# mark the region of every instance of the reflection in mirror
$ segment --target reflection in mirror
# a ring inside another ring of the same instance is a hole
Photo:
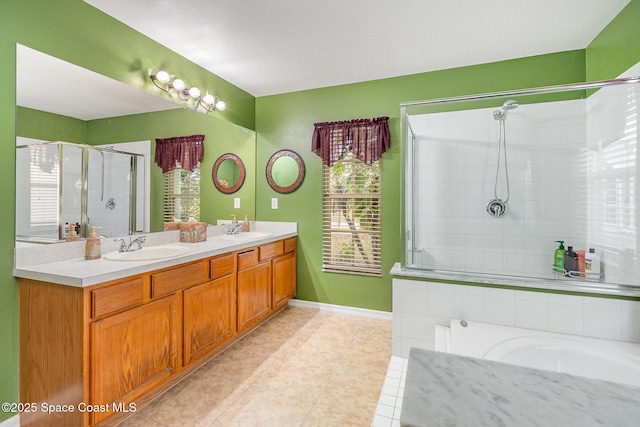
[[[23,168],[33,168],[28,161],[16,164],[16,235],[30,236],[35,234],[38,241],[57,241],[60,237],[60,230],[64,228],[66,211],[70,209],[75,222],[79,223],[85,232],[87,223],[105,227],[99,231],[106,236],[126,234],[130,231],[150,231],[149,208],[150,169],[148,165],[150,150],[150,142],[131,142],[117,148],[144,156],[126,156],[127,160],[114,153],[99,154],[96,150],[88,159],[89,167],[100,176],[95,179],[89,178],[87,214],[84,227],[80,207],[82,202],[79,188],[77,197],[71,199],[71,188],[83,184],[78,176],[67,183],[64,176],[74,162],[81,162],[80,156],[75,160],[73,148],[64,148],[65,152],[72,156],[64,165],[60,184],[68,199],[59,210],[60,203],[54,202],[54,207],[32,210],[30,205],[32,189],[30,171]],[[17,146],[60,139],[59,134],[50,135],[35,121],[33,123],[23,117],[24,111],[33,111],[39,114],[52,113],[59,116],[85,121],[111,117],[118,117],[147,112],[181,109],[176,103],[19,44],[16,47],[16,97],[18,112]],[[138,191],[134,199],[127,184],[119,186],[117,193],[106,198],[104,192],[110,184],[105,180],[105,190],[102,184],[102,167],[105,166],[105,176],[135,178],[128,172],[131,162],[137,163]],[[99,216],[135,207],[137,215],[126,220],[109,222]],[[34,131],[40,139],[24,138],[22,132],[28,134]],[[22,155],[29,156],[26,149],[15,153],[19,162]],[[41,215],[37,218],[33,216],[36,211]],[[106,204],[113,197],[113,203]],[[80,173],[81,167],[74,168]]]
[[[43,142],[16,146],[16,240],[29,242],[50,243],[64,240],[68,235],[71,227],[78,236],[87,238],[90,225],[101,227],[100,234],[109,237],[125,235],[131,232],[144,231],[146,213],[143,201],[146,197],[144,156],[127,152],[62,142]]]
[[[221,192],[227,194],[232,194],[239,190],[242,186],[246,176],[246,172],[244,164],[240,158],[236,155],[231,153],[226,153],[219,157],[214,164],[212,170],[212,180],[216,188]]]
[[[267,164],[266,171],[266,177],[271,188],[277,192],[284,194],[290,193],[299,188],[303,181],[305,176],[305,166],[301,157],[295,152],[291,150],[280,150],[272,155]]]

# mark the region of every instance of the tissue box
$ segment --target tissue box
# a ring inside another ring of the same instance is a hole
[[[207,224],[204,222],[183,222],[179,224],[180,234],[180,242],[193,243],[199,242],[206,241],[207,235]]]
[[[163,225],[164,232],[165,231],[180,230],[180,226],[181,222],[177,222],[175,221],[173,222],[165,222]]]

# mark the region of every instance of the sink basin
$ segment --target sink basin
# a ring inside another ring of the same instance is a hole
[[[228,235],[224,235],[221,237],[227,238],[233,240],[251,240],[270,237],[274,235],[272,233],[260,232],[241,232],[237,234]]]
[[[129,252],[114,252],[104,255],[104,259],[115,261],[144,261],[171,258],[186,254],[190,252],[190,249],[182,246],[159,246],[155,247],[144,247],[140,250]]]

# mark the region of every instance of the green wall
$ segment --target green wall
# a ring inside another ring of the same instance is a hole
[[[16,120],[16,44],[21,44],[118,80],[157,94],[157,90],[147,79],[147,68],[162,67],[184,77],[190,84],[208,88],[226,101],[228,106],[225,111],[212,113],[218,120],[251,129],[255,128],[255,97],[194,64],[167,48],[144,36],[80,0],[57,0],[53,1],[31,0],[0,0],[0,131],[0,168],[2,175],[0,190],[6,197],[5,225],[0,230],[0,402],[17,402],[19,395],[18,373],[19,305],[17,281],[12,277],[15,215],[15,160]],[[58,139],[84,139],[82,125],[72,120],[69,129],[57,129],[66,137]],[[37,137],[46,131],[50,117],[26,130],[21,127],[24,136]],[[14,414],[0,413],[0,422]],[[221,207],[230,202],[226,199],[220,202]],[[206,156],[216,155],[214,148]],[[222,130],[217,136],[223,137],[226,131]],[[247,133],[247,140],[252,139],[251,133]],[[245,206],[251,209],[251,200]]]
[[[16,135],[24,137],[49,141],[62,141],[82,144],[86,143],[86,123],[82,120],[41,111],[22,107],[18,107],[16,114]]]
[[[640,0],[631,0],[629,4],[609,23],[589,45],[586,50],[586,76],[588,81],[602,80],[615,78],[637,63],[640,59]]]
[[[151,231],[162,231],[162,203],[163,185],[161,169],[152,162],[155,151],[155,138],[162,138],[194,134],[205,134],[204,155],[200,166],[201,176],[201,221],[215,224],[218,219],[229,219],[232,213],[243,219],[246,213],[252,221],[255,217],[255,185],[256,179],[255,156],[255,132],[220,119],[210,115],[206,115],[188,110],[181,109],[169,111],[150,113],[98,120],[87,121],[87,144],[95,145],[145,140],[152,140],[151,169]],[[214,187],[211,174],[214,163],[219,156],[232,151],[241,158],[246,168],[245,182],[240,190],[232,194],[222,194]],[[241,199],[241,209],[234,209],[232,200],[237,197]]]
[[[274,192],[260,175],[256,187],[256,201],[257,217],[262,220],[298,222],[298,299],[387,311],[391,311],[391,277],[388,273],[395,262],[400,261],[402,250],[402,169],[403,157],[400,136],[400,102],[584,81],[585,71],[584,50],[553,54],[394,78],[258,98],[256,102],[257,158],[258,172],[262,172],[270,156],[279,149],[286,148],[299,152],[305,162],[307,174],[303,185],[294,193],[283,195]],[[311,138],[315,122],[368,118],[389,115],[392,146],[382,157],[382,266],[383,276],[378,278],[322,272],[322,160],[310,151]],[[279,210],[271,209],[271,197],[279,197]]]

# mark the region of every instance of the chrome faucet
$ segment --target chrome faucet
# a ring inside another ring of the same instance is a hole
[[[146,236],[139,236],[128,244],[127,244],[125,240],[121,238],[113,240],[116,242],[120,242],[119,252],[129,252],[138,250],[142,249],[142,243],[144,243],[146,239]],[[130,238],[131,240],[131,235]]]
[[[225,227],[226,233],[227,235],[231,235],[238,234],[239,230],[242,226],[242,224],[240,223],[233,223],[229,224],[223,224],[224,229]]]

